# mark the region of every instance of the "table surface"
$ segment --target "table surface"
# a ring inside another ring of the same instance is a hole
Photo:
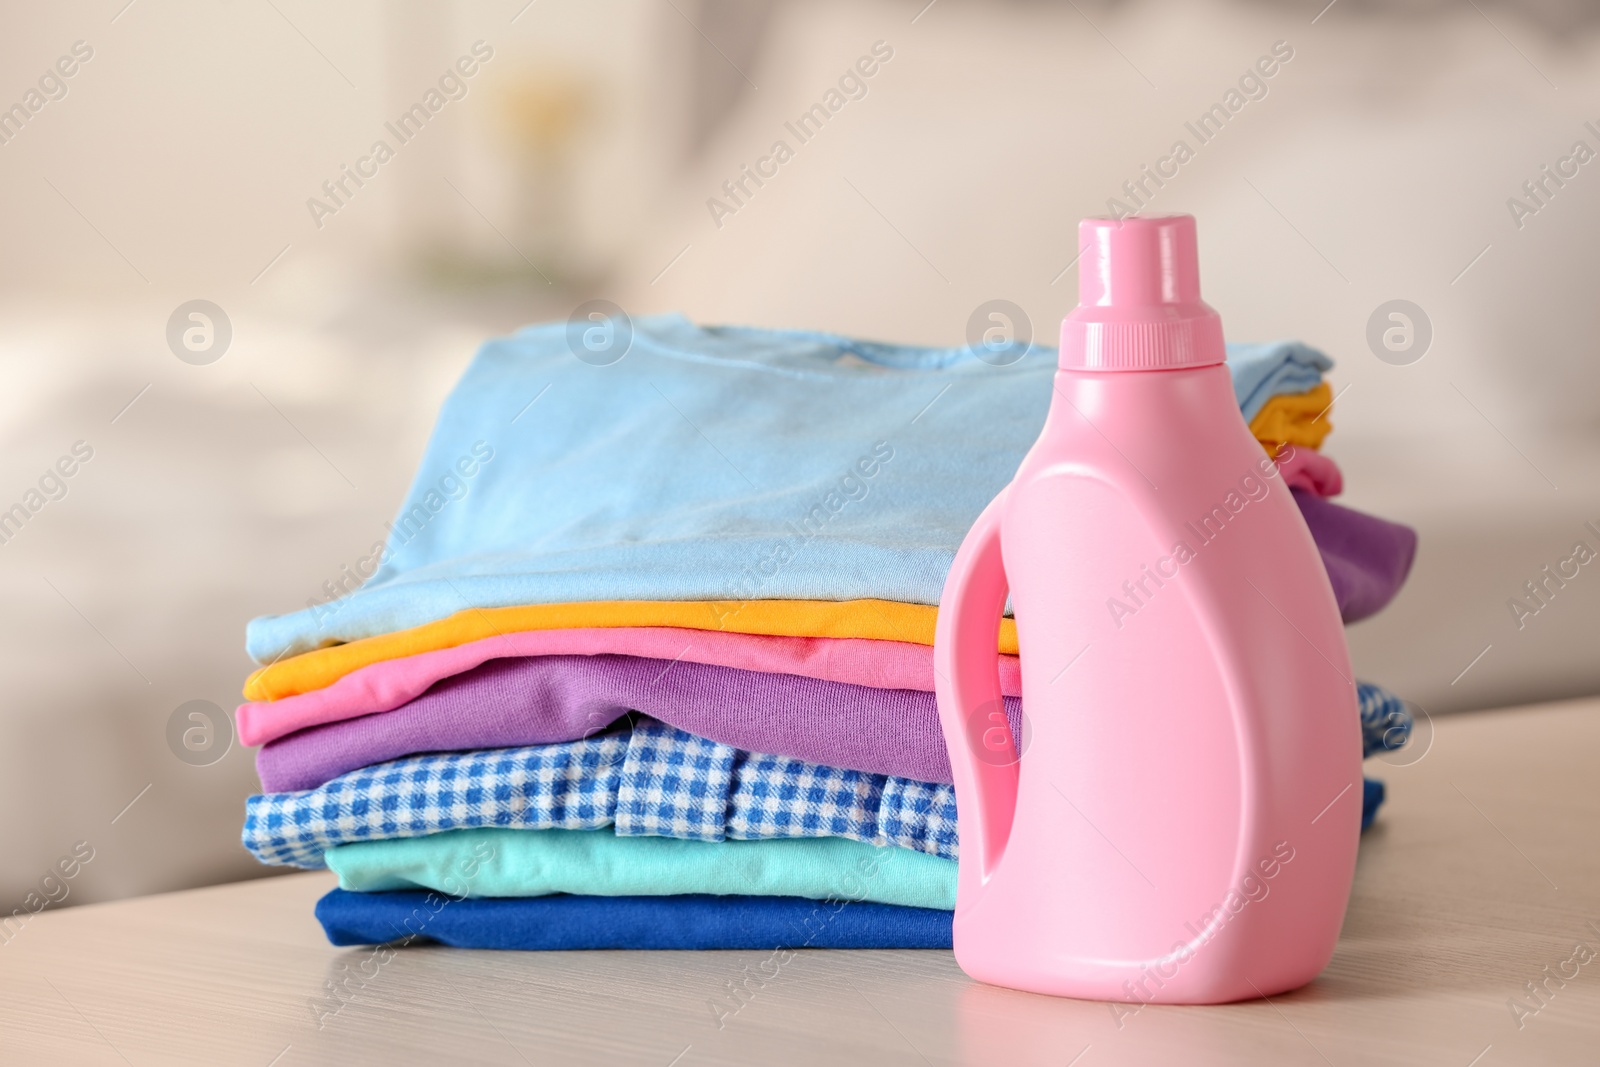
[[[728,984],[769,954],[757,952],[499,953],[415,946],[374,968],[370,950],[331,948],[312,917],[313,901],[334,883],[327,873],[309,873],[41,914],[0,949],[0,1061],[99,1064],[254,1064],[443,1062],[481,1064],[599,1062],[678,1067],[717,1063],[1030,1064],[1420,1064],[1483,1067],[1504,1064],[1600,1064],[1600,954],[1582,966],[1579,942],[1600,953],[1600,787],[1600,698],[1534,708],[1457,716],[1422,725],[1404,765],[1368,764],[1389,786],[1389,803],[1363,841],[1351,902],[1337,951],[1325,973],[1305,989],[1263,1001],[1215,1007],[1149,1007],[1119,1023],[1107,1005],[1032,995],[980,985],[964,977],[948,951],[801,952],[731,1017]],[[326,982],[346,979],[358,992],[335,1014],[322,1015]],[[1542,1003],[1529,999],[1528,983],[1543,984]]]

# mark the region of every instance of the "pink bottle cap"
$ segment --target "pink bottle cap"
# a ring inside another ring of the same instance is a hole
[[[1079,225],[1079,304],[1063,321],[1058,365],[1064,369],[1104,371],[1170,369],[1220,364],[1226,359],[1220,316],[1200,299],[1195,218],[1181,215],[1131,216],[1120,220],[1098,217],[1083,219]]]

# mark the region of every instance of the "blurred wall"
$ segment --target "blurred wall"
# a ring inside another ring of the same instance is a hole
[[[697,319],[830,329],[894,340],[962,344],[973,307],[997,296],[1018,302],[1046,341],[1075,300],[1074,223],[1106,207],[1280,40],[1294,54],[1149,203],[1199,215],[1206,293],[1236,340],[1298,336],[1335,356],[1336,430],[1326,448],[1346,469],[1348,502],[1419,527],[1423,551],[1398,603],[1349,633],[1358,670],[1438,713],[1600,691],[1600,579],[1577,580],[1519,630],[1505,604],[1600,517],[1592,279],[1600,169],[1587,164],[1518,227],[1506,202],[1583,137],[1600,149],[1595,32],[1587,5],[1288,3],[741,3],[737,0],[193,4],[114,1],[12,12],[0,41],[0,103],[23,100],[78,42],[91,49],[0,144],[0,503],[17,499],[80,440],[94,455],[0,553],[5,692],[0,714],[0,894],[15,901],[77,840],[97,848],[66,904],[263,874],[236,843],[244,799],[256,784],[249,751],[180,759],[166,733],[176,708],[197,699],[231,710],[249,665],[240,648],[248,617],[297,608],[381,531],[406,486],[439,402],[481,338],[606,295],[636,314],[680,308]],[[1399,367],[1379,360],[1366,341],[1369,316],[1395,297],[1423,307],[1435,336],[1424,358]],[[225,309],[233,337],[222,357],[198,366],[176,358],[165,332],[177,305],[200,297]],[[888,52],[821,131],[801,144],[786,129],[876,48]],[[735,203],[724,188],[786,137],[794,156]],[[386,128],[436,91],[438,106],[403,142]],[[366,163],[381,138],[393,157]]]

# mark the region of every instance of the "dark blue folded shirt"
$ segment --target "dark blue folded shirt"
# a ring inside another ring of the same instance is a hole
[[[333,945],[346,946],[424,939],[462,948],[540,950],[653,949],[702,950],[800,948],[950,948],[952,911],[863,902],[823,901],[792,897],[686,895],[650,897],[549,896],[528,898],[456,899],[433,892],[412,891],[365,893],[334,889],[318,902],[315,913]]]

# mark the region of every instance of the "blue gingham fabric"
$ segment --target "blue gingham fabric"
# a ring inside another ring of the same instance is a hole
[[[452,829],[481,827],[591,829],[613,826],[617,834],[712,841],[831,836],[908,848],[951,859],[959,857],[954,787],[815,764],[787,757],[745,752],[637,715],[629,725],[578,742],[412,757],[359,769],[309,791],[259,795],[249,798],[242,837],[245,847],[264,863],[321,868],[324,849],[356,841],[420,836]],[[1412,729],[1412,714],[1397,696],[1373,684],[1357,683],[1364,756],[1404,746]]]
[[[619,835],[711,840],[833,836],[909,848],[947,858],[958,857],[954,787],[818,765],[791,758],[749,753],[704,739],[647,718],[635,717],[631,727],[569,743],[412,757],[356,770],[309,791],[260,795],[249,798],[242,837],[245,847],[264,863],[321,868],[325,849],[356,841],[418,836],[458,828],[484,827],[590,829],[612,826]]]
[[[1363,738],[1364,758],[1378,752],[1399,749],[1407,742],[1413,727],[1413,715],[1401,698],[1380,686],[1358,681],[1358,705]]]

